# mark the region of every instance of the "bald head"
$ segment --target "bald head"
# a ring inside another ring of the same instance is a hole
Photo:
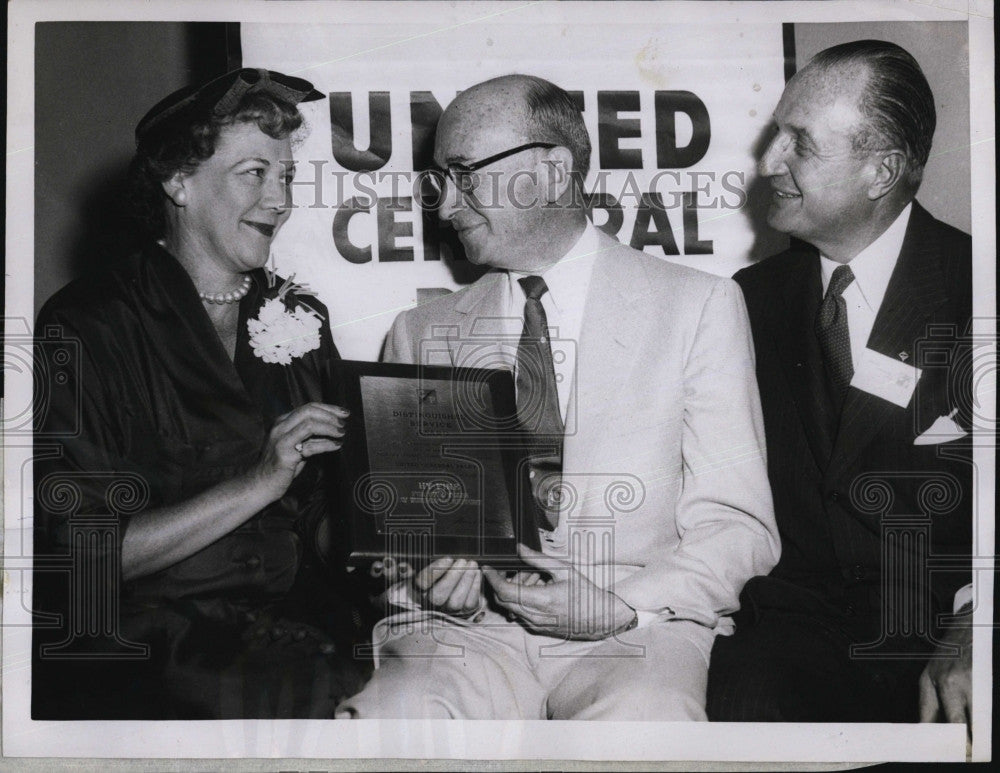
[[[522,77],[508,76],[478,84],[460,94],[447,108],[437,124],[435,158],[442,167],[456,161],[469,163],[480,157],[529,141],[529,112],[525,98],[526,85]],[[438,157],[444,149],[444,140],[450,140],[449,145],[455,145],[455,138],[462,139],[463,157]]]
[[[439,124],[439,130],[449,128],[459,121],[479,126],[492,126],[495,130],[508,132],[513,139],[527,139],[530,120],[530,113],[527,102],[529,80],[527,76],[517,75],[508,75],[477,84],[459,94],[445,111]]]
[[[471,261],[509,270],[534,272],[554,263],[576,242],[587,220],[581,191],[590,156],[590,144],[580,111],[567,92],[542,79],[524,75],[509,75],[480,83],[461,93],[447,108],[437,125],[434,157],[437,167],[448,171],[437,212],[440,218],[454,227]]]
[[[491,79],[475,85],[464,91],[448,106],[438,125],[438,134],[458,128],[477,127],[510,141],[510,146],[534,141],[551,143],[568,149],[572,157],[574,177],[581,188],[589,169],[591,148],[590,140],[579,107],[568,93],[551,82],[538,77],[520,74],[512,74]]]

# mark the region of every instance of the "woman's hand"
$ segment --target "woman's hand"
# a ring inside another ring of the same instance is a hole
[[[271,430],[259,460],[249,472],[252,481],[266,490],[273,501],[281,497],[304,467],[305,460],[312,456],[340,449],[345,431],[345,419],[350,415],[347,410],[337,406],[320,403],[308,403],[278,418]]]
[[[126,582],[151,574],[181,561],[238,527],[284,494],[309,457],[340,449],[349,411],[333,405],[310,402],[279,418],[272,429],[257,461],[247,473],[223,481],[182,502],[141,512],[130,519],[122,544],[122,575]]]

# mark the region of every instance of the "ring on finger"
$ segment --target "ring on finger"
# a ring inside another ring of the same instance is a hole
[[[303,451],[304,441],[303,442],[299,442],[295,444],[294,449],[301,456],[303,455]]]

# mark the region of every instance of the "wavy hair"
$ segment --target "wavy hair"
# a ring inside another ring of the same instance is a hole
[[[218,115],[207,108],[183,111],[149,130],[142,136],[129,168],[127,209],[132,220],[147,238],[159,239],[165,235],[166,221],[165,209],[167,200],[162,184],[178,172],[190,173],[214,154],[220,133],[223,128],[241,123],[253,123],[264,133],[275,139],[285,139],[302,127],[303,119],[296,106],[266,94],[251,93],[246,95],[226,114]]]

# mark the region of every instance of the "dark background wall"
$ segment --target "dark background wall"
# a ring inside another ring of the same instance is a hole
[[[223,23],[46,22],[35,26],[35,310],[55,291],[89,267],[100,263],[127,244],[121,224],[120,195],[127,167],[134,149],[133,129],[146,110],[173,90],[240,66],[239,25]]]

